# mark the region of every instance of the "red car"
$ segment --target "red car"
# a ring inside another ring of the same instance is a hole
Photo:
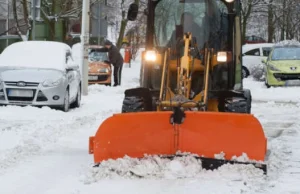
[[[267,43],[267,41],[260,37],[252,35],[253,36],[246,36],[245,39],[245,44],[250,44],[263,43]]]

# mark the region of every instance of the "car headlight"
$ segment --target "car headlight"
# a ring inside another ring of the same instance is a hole
[[[107,68],[101,68],[97,71],[100,73],[108,73],[109,71],[109,69]]]
[[[49,79],[44,81],[42,84],[44,87],[53,87],[57,86],[61,83],[62,79],[61,78],[57,80],[51,80]]]
[[[273,65],[270,65],[269,63],[269,69],[272,71],[281,71]]]

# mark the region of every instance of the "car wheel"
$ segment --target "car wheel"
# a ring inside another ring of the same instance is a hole
[[[265,75],[265,86],[268,88],[270,88],[270,85],[268,83],[268,78],[266,73]]]
[[[82,87],[78,86],[78,90],[76,98],[76,100],[71,104],[71,108],[79,108],[81,104],[81,88]]]
[[[267,81],[267,77],[265,80],[265,86],[268,88],[270,88],[270,86]]]
[[[247,68],[243,66],[242,69],[242,76],[243,78],[247,78],[249,75],[250,74]]]
[[[64,98],[64,103],[62,109],[64,112],[68,112],[70,108],[69,95],[69,91],[67,88]]]

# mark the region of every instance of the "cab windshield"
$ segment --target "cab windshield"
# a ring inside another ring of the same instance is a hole
[[[105,52],[100,52],[99,50],[95,49],[90,49],[88,50],[89,56],[88,54],[89,61],[94,62],[102,62],[106,60],[108,60],[107,53]]]
[[[185,32],[192,32],[193,41],[197,43],[199,49],[202,49],[206,43],[216,49],[223,49],[226,45],[228,30],[227,8],[225,4],[219,0],[185,0],[185,3],[181,3],[180,0],[162,0],[156,5],[155,14],[155,20],[154,24],[155,28],[155,36],[154,45],[161,47],[171,47],[175,46],[178,39],[182,39]]]

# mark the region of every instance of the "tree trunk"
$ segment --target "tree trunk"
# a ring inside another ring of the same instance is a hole
[[[30,29],[31,24],[30,26],[28,15],[29,16],[27,0],[22,0],[23,16],[25,24],[26,22],[27,33],[29,30],[29,34],[31,31]],[[29,35],[30,38],[30,34]]]
[[[268,43],[272,43],[274,35],[274,24],[273,20],[274,16],[273,11],[273,4],[272,6],[273,0],[270,0],[270,4],[268,6]]]
[[[254,1],[250,0],[249,0],[248,7],[247,6],[246,10],[243,11],[242,20],[242,42],[244,45],[245,41],[246,34],[247,24],[248,20],[252,11],[252,6],[253,8],[252,2]]]
[[[50,29],[50,34],[49,39],[52,41],[56,40],[55,39],[55,34],[56,36],[55,29],[55,24],[56,22],[53,18],[52,20],[51,18],[49,27]],[[51,6],[52,13],[56,13],[56,4],[57,4],[56,0],[53,0],[52,3],[52,8]]]
[[[283,7],[282,12],[283,10],[282,18],[281,33],[281,40],[284,40],[285,38],[285,32],[286,22],[286,18],[285,14],[286,10],[285,11],[286,7],[286,0],[283,0]]]
[[[19,21],[17,11],[17,7],[16,2],[17,4],[16,0],[13,0],[12,3],[13,9],[13,13],[16,24],[16,30],[19,37],[22,38],[21,35],[22,35],[20,31]]]

